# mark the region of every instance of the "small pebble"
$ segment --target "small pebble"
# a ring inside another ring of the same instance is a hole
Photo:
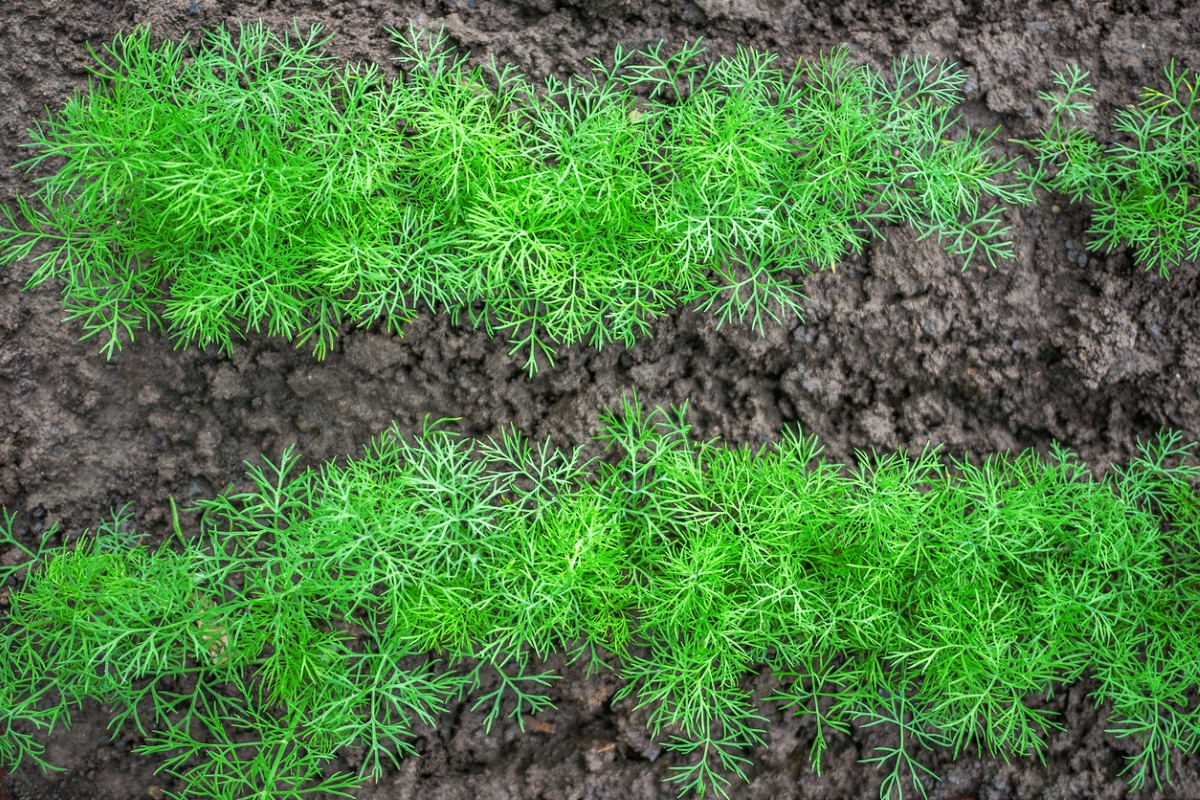
[[[1061,212],[1061,208],[1058,204],[1053,204],[1050,209],[1053,214],[1058,214]]]

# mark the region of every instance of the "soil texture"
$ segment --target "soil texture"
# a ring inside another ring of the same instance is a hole
[[[899,227],[833,271],[807,277],[805,316],[758,333],[684,309],[673,313],[633,348],[567,348],[554,366],[528,378],[505,342],[426,313],[404,328],[402,338],[375,328],[349,329],[322,363],[279,339],[252,335],[229,357],[193,349],[177,352],[164,334],[143,332],[107,363],[63,316],[53,285],[21,293],[29,265],[0,273],[0,504],[18,512],[19,535],[32,538],[56,524],[69,533],[93,526],[110,508],[130,503],[141,530],[162,534],[169,496],[184,504],[242,482],[242,462],[297,443],[309,463],[353,453],[393,421],[412,432],[427,418],[453,417],[464,435],[495,435],[506,425],[568,447],[587,442],[597,429],[597,413],[633,389],[647,405],[689,402],[696,436],[762,444],[794,424],[820,436],[832,458],[850,460],[856,451],[941,444],[954,456],[1064,443],[1098,468],[1129,457],[1138,441],[1165,427],[1200,438],[1200,267],[1185,263],[1167,281],[1136,268],[1129,252],[1095,255],[1084,249],[1087,210],[1044,195],[1036,206],[1007,212],[1016,257],[964,270],[936,244]],[[264,19],[276,29],[319,22],[332,34],[334,55],[386,64],[393,53],[387,27],[442,27],[477,60],[493,55],[534,77],[577,73],[615,48],[704,38],[713,53],[732,53],[737,44],[778,52],[786,64],[847,43],[854,59],[885,69],[896,56],[927,54],[959,62],[969,76],[964,119],[973,129],[998,127],[997,147],[1013,153],[1048,120],[1038,94],[1069,61],[1091,71],[1097,92],[1096,132],[1145,85],[1157,85],[1168,62],[1200,68],[1200,8],[1175,0],[899,0],[664,0],[310,0],[306,2],[214,0],[0,0],[0,202],[33,188],[31,177],[15,169],[28,128],[86,83],[89,53],[136,24],[150,23],[156,36],[174,39],[217,23]],[[359,795],[382,800],[485,798],[669,798],[672,757],[647,736],[644,713],[610,702],[617,685],[574,664],[554,690],[559,707],[522,733],[514,726],[486,731],[466,702],[417,739],[422,754]],[[934,799],[1122,798],[1129,789],[1119,774],[1130,745],[1105,733],[1105,718],[1080,683],[1047,700],[1067,729],[1051,736],[1045,763],[934,751],[921,756],[943,779],[927,788]],[[130,754],[140,739],[126,730],[110,740],[105,710],[85,705],[70,728],[49,736],[49,759],[66,770],[48,776],[26,767],[0,781],[0,800],[161,798],[173,785],[149,760]],[[767,745],[751,753],[750,783],[733,782],[732,798],[877,798],[880,774],[860,761],[895,734],[872,728],[833,738],[819,777],[807,763],[815,726],[765,705]],[[1184,756],[1172,763],[1172,782],[1141,796],[1200,798],[1200,757]],[[765,673],[745,677],[760,697],[770,695],[774,680]]]

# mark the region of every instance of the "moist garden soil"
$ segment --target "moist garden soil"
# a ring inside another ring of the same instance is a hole
[[[109,362],[63,318],[53,285],[22,293],[28,264],[0,274],[0,503],[19,514],[15,530],[29,540],[56,524],[71,534],[96,524],[108,509],[130,503],[140,529],[160,538],[168,527],[168,497],[185,504],[243,482],[243,461],[298,443],[309,464],[354,453],[393,421],[409,433],[427,418],[454,417],[453,428],[471,436],[495,435],[505,426],[570,447],[591,440],[599,412],[633,389],[647,406],[688,402],[696,435],[760,445],[794,424],[820,436],[833,459],[853,460],[855,452],[941,444],[949,455],[981,455],[1060,441],[1098,468],[1129,458],[1137,440],[1166,427],[1200,441],[1200,268],[1184,263],[1166,280],[1138,269],[1126,250],[1098,256],[1084,250],[1087,210],[1045,195],[1036,206],[1007,212],[1015,258],[968,268],[904,228],[890,228],[862,254],[805,280],[805,319],[767,327],[766,336],[683,309],[673,313],[632,349],[570,347],[531,380],[501,340],[423,313],[396,337],[379,328],[349,329],[322,363],[279,339],[251,334],[232,354],[174,349],[166,335],[142,332]],[[842,4],[802,0],[467,0],[312,2],[0,0],[0,200],[9,204],[34,185],[15,165],[28,128],[86,84],[90,53],[137,23],[150,23],[156,37],[176,38],[218,23],[265,19],[273,28],[320,23],[335,36],[329,48],[338,57],[386,64],[394,52],[385,28],[442,27],[478,61],[492,54],[536,78],[577,73],[615,49],[704,38],[713,53],[730,54],[738,44],[778,52],[787,65],[846,43],[855,59],[884,69],[899,56],[921,54],[957,61],[969,75],[964,120],[974,129],[999,127],[997,145],[1012,154],[1048,120],[1038,94],[1069,61],[1093,72],[1099,111],[1089,123],[1104,138],[1105,124],[1171,61],[1200,68],[1200,10],[1172,0],[1043,2],[1032,0],[855,0]],[[415,741],[422,754],[360,791],[362,798],[673,798],[675,790],[662,782],[674,760],[647,736],[644,713],[610,702],[618,683],[608,674],[590,677],[576,664],[553,689],[558,706],[521,731],[514,725],[486,732],[469,702],[455,706]],[[1129,746],[1105,733],[1105,709],[1092,707],[1086,683],[1063,688],[1045,704],[1061,712],[1066,730],[1052,734],[1045,762],[934,751],[921,756],[943,779],[928,786],[932,798],[1118,798],[1130,793],[1120,773]],[[11,800],[162,797],[173,782],[131,751],[141,740],[129,730],[110,740],[106,710],[91,704],[48,739],[48,758],[66,771],[47,775],[27,766],[0,783]],[[732,798],[875,798],[881,775],[859,761],[896,734],[872,728],[833,738],[819,777],[807,763],[815,726],[764,704],[766,745],[754,749],[748,782],[731,785]],[[1138,795],[1200,798],[1200,756],[1174,758],[1171,783]],[[745,678],[759,696],[770,695],[774,681],[765,673]],[[343,768],[362,755],[346,752]]]

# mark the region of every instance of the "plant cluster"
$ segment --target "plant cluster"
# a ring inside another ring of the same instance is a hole
[[[1093,208],[1090,248],[1109,251],[1125,243],[1137,250],[1136,261],[1168,278],[1170,266],[1200,257],[1200,121],[1197,117],[1197,92],[1191,77],[1171,64],[1166,70],[1166,91],[1146,87],[1138,105],[1117,111],[1112,127],[1117,139],[1103,145],[1073,122],[1093,108],[1087,100],[1095,91],[1087,81],[1088,73],[1073,65],[1054,75],[1058,92],[1039,94],[1050,106],[1053,124],[1042,136],[1028,143],[1036,153],[1035,180],[1048,190],[1068,196],[1072,202],[1087,201]]]
[[[318,29],[279,38],[259,25],[210,32],[199,43],[152,43],[148,27],[116,38],[93,70],[96,83],[31,134],[36,154],[25,165],[53,170],[0,229],[0,260],[33,259],[30,286],[61,279],[66,307],[109,356],[141,326],[163,324],[180,345],[229,347],[245,329],[264,330],[326,353],[344,322],[404,322],[422,305],[508,335],[532,372],[562,344],[631,342],[677,303],[693,303],[721,319],[763,320],[797,312],[802,298],[788,271],[832,267],[882,222],[905,222],[966,258],[1007,256],[1001,206],[1030,200],[1027,185],[1004,180],[1013,162],[990,157],[989,137],[960,130],[952,111],[966,77],[951,66],[920,58],[898,61],[888,76],[851,63],[844,49],[784,73],[774,55],[745,50],[708,62],[698,42],[668,54],[661,45],[594,64],[592,73],[534,86],[510,67],[473,67],[437,33],[394,34],[404,78],[390,81],[375,65],[336,65],[323,51]]]
[[[537,665],[555,651],[618,670],[624,683],[616,698],[632,697],[680,761],[672,778],[684,789],[722,794],[761,736],[761,717],[744,679],[765,664],[782,679],[775,702],[819,723],[810,757],[818,770],[830,733],[859,725],[893,724],[901,736],[870,759],[884,769],[881,797],[899,797],[907,779],[924,793],[921,746],[1036,756],[1059,721],[1040,701],[1086,674],[1094,678],[1094,701],[1109,704],[1112,733],[1138,742],[1127,769],[1134,787],[1166,775],[1171,749],[1196,750],[1200,728],[1195,692],[1200,681],[1200,502],[1188,483],[1200,476],[1175,436],[1159,436],[1128,465],[1098,480],[1066,450],[947,463],[935,452],[863,458],[856,468],[826,462],[813,438],[793,433],[758,451],[690,440],[682,411],[644,414],[634,400],[603,419],[602,439],[617,450],[609,462],[595,463],[512,434],[484,442],[464,440],[433,424],[410,442],[393,430],[348,464],[298,472],[294,454],[249,470],[253,491],[201,502],[202,534],[150,549],[118,514],[95,534],[35,552],[0,576],[22,575],[0,632],[0,763],[41,759],[33,730],[50,728],[84,698],[99,698],[119,710],[114,725],[137,724],[148,737],[140,752],[162,755],[190,798],[297,797],[349,791],[407,752],[415,719],[431,723],[450,701],[467,696],[492,722],[549,708],[554,674]],[[359,774],[329,769],[340,748],[364,753]]]

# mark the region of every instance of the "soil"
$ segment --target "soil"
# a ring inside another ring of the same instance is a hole
[[[463,434],[490,435],[507,426],[569,446],[589,441],[599,411],[633,389],[647,405],[688,402],[696,436],[759,443],[791,424],[820,435],[831,457],[847,461],[859,450],[940,445],[956,456],[1063,442],[1099,469],[1131,456],[1138,440],[1166,427],[1200,441],[1200,267],[1182,264],[1167,281],[1138,269],[1124,249],[1105,256],[1084,251],[1087,210],[1047,196],[1037,206],[1007,212],[1016,257],[965,270],[934,243],[897,228],[833,271],[807,277],[805,318],[769,328],[765,336],[680,309],[632,349],[571,347],[531,380],[503,343],[440,316],[422,315],[395,337],[377,328],[350,329],[323,363],[277,339],[252,334],[230,357],[194,350],[176,351],[164,335],[144,332],[108,363],[63,315],[53,286],[21,293],[28,265],[0,274],[0,504],[19,513],[15,530],[28,539],[55,525],[71,533],[94,525],[109,508],[130,503],[142,530],[162,534],[169,496],[185,503],[241,483],[243,461],[297,442],[310,463],[354,453],[393,421],[410,432],[426,417],[455,417]],[[86,83],[87,52],[140,22],[169,39],[224,21],[265,19],[272,26],[324,24],[336,56],[386,63],[392,53],[385,27],[442,26],[478,60],[493,54],[537,77],[576,73],[615,48],[704,38],[714,53],[731,53],[737,44],[780,52],[786,64],[845,43],[855,59],[885,68],[895,57],[922,53],[957,61],[969,75],[964,117],[973,129],[999,127],[997,146],[1012,153],[1047,120],[1037,94],[1071,60],[1091,71],[1099,92],[1095,131],[1171,62],[1200,68],[1200,10],[1174,0],[1039,2],[1035,0],[852,0],[843,4],[806,0],[465,0],[311,2],[0,0],[0,199],[10,206],[33,182],[14,168],[28,127]],[[360,792],[361,798],[668,798],[671,757],[647,736],[642,713],[610,701],[617,685],[570,667],[555,691],[559,707],[523,733],[514,727],[484,732],[479,715],[462,704],[417,739],[422,755]],[[1080,683],[1046,703],[1062,713],[1066,731],[1052,735],[1045,763],[935,751],[921,756],[943,779],[928,787],[932,798],[1121,798],[1129,791],[1119,774],[1130,745],[1105,733],[1105,718]],[[89,705],[48,739],[50,760],[66,770],[46,776],[27,766],[0,781],[0,800],[160,797],[173,786],[151,760],[130,755],[140,739],[126,730],[110,741],[105,710]],[[833,738],[819,777],[807,764],[815,727],[767,706],[767,745],[754,750],[749,783],[733,782],[733,798],[877,798],[880,774],[860,761],[891,734],[873,728]],[[1182,755],[1172,764],[1172,782],[1145,797],[1200,798],[1200,757]],[[763,697],[774,685],[766,673],[745,679]]]

